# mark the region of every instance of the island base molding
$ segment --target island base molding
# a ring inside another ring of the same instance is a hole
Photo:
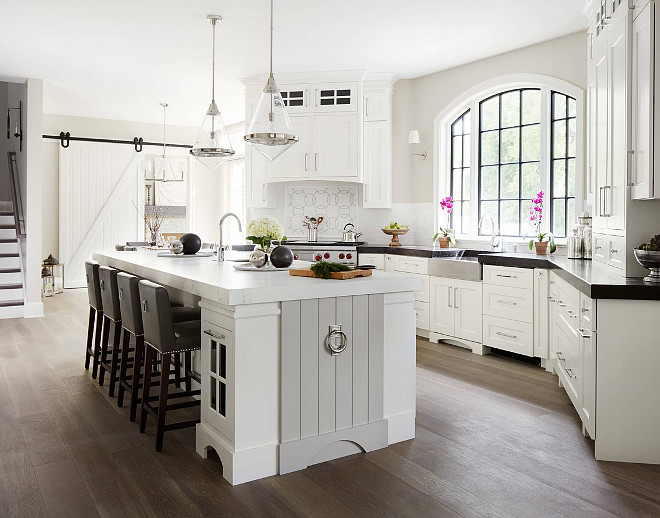
[[[437,343],[440,341],[453,345],[469,349],[475,354],[482,355],[490,354],[491,348],[480,343],[434,332],[429,332],[428,338],[430,342]]]
[[[279,474],[284,474],[303,469],[311,465],[342,457],[356,453],[373,451],[388,446],[388,425],[386,420],[381,420],[376,422],[323,434],[285,443],[279,444]]]

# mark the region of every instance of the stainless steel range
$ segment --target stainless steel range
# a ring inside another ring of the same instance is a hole
[[[314,242],[304,241],[286,241],[281,244],[289,247],[293,252],[296,259],[313,262],[324,261],[334,262],[351,266],[357,266],[357,246],[365,243],[363,242],[357,242],[347,243],[340,241],[318,241]]]

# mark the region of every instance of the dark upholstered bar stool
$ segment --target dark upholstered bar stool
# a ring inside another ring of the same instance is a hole
[[[143,433],[146,428],[147,414],[153,414],[157,419],[157,432],[156,451],[162,451],[164,432],[166,431],[194,426],[199,422],[199,418],[175,423],[166,424],[166,414],[168,410],[176,410],[200,405],[200,401],[193,399],[178,403],[168,404],[168,399],[190,398],[200,394],[201,390],[190,390],[190,377],[192,376],[191,351],[201,349],[201,320],[174,323],[171,312],[168,293],[163,287],[149,281],[142,280],[139,284],[139,289],[146,349],[145,354],[145,370],[140,429]],[[185,354],[185,391],[169,394],[171,355]],[[157,351],[161,354],[160,377],[160,393],[158,397],[150,397],[150,392],[153,358]],[[157,404],[151,404],[157,400]]]
[[[103,385],[106,370],[109,374],[109,394],[112,398],[115,393],[115,384],[118,379],[119,367],[120,339],[122,326],[122,322],[117,282],[117,270],[106,266],[99,266],[100,289],[104,312],[103,339],[102,337],[99,381],[99,385]],[[112,327],[112,343],[110,350],[109,335]]]
[[[86,261],[85,266],[86,282],[88,291],[89,305],[90,309],[89,316],[87,340],[85,356],[85,369],[89,369],[90,359],[93,358],[93,362],[92,377],[96,379],[97,375],[101,345],[103,318],[103,307],[100,289],[99,272],[99,263],[95,261]]]
[[[130,395],[130,420],[134,421],[136,417],[137,406],[139,401],[139,388],[141,388],[142,376],[141,368],[144,360],[144,335],[139,290],[139,280],[136,276],[122,272],[117,274],[117,282],[123,332],[119,379],[118,396],[118,406],[122,407],[125,391]],[[171,307],[172,319],[174,323],[201,319],[201,312],[198,308],[178,307]],[[129,372],[129,352],[128,345],[131,340],[132,336],[135,343],[132,372]]]

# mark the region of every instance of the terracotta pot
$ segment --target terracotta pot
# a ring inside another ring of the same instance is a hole
[[[536,242],[534,243],[535,247],[535,251],[537,255],[546,255],[549,253],[548,242]]]
[[[440,248],[448,248],[450,243],[449,238],[447,237],[442,237],[442,236],[437,238],[438,243]]]

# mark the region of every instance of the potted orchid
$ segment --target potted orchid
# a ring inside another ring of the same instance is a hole
[[[451,196],[448,196],[440,200],[440,206],[443,212],[446,213],[446,218],[447,222],[446,227],[439,227],[439,232],[435,234],[433,240],[438,242],[440,248],[448,248],[450,243],[455,243],[455,231],[449,228],[450,215],[453,209],[453,200]]]
[[[549,249],[549,253],[554,253],[556,247],[553,234],[549,232],[545,233],[540,232],[543,213],[543,200],[544,192],[540,191],[532,201],[529,217],[530,221],[535,229],[534,233],[536,238],[529,241],[529,247],[530,251],[534,247],[536,254],[541,255],[548,254],[548,247]]]

